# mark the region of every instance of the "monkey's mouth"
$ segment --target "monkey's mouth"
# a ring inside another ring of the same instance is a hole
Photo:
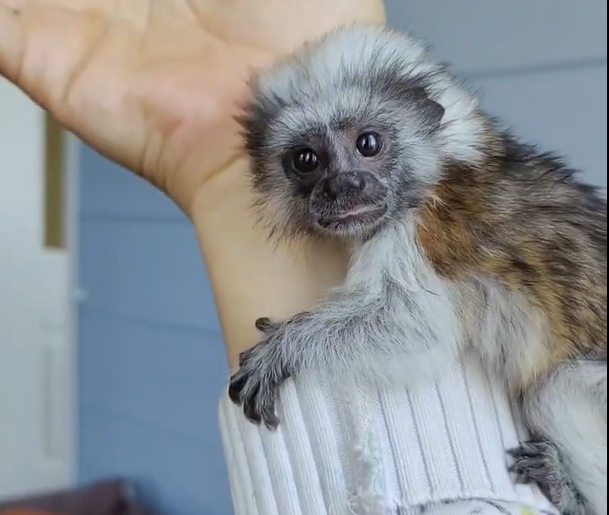
[[[387,205],[361,205],[352,208],[332,213],[328,213],[318,217],[317,221],[320,227],[325,230],[342,232],[346,229],[352,228],[355,229],[365,229],[378,223],[388,211]]]

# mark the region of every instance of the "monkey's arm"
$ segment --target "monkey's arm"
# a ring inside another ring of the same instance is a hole
[[[328,371],[334,378],[347,373],[370,381],[381,380],[386,381],[396,377],[401,381],[415,381],[428,373],[433,372],[457,353],[459,340],[456,319],[450,298],[441,283],[434,285],[434,292],[421,288],[408,290],[403,281],[397,281],[382,273],[376,281],[367,280],[348,285],[336,291],[332,298],[310,312],[302,313],[283,323],[262,323],[258,325],[265,333],[264,339],[241,357],[240,369],[231,379],[230,394],[233,401],[244,404],[244,413],[251,421],[275,427],[278,423],[274,408],[278,388],[287,377],[308,370]]]

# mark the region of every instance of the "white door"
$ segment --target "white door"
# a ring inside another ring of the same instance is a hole
[[[45,250],[43,243],[43,203],[45,133],[44,113],[16,88],[0,77],[0,499],[66,486],[71,479],[73,444],[72,384],[74,360],[69,338],[70,332],[68,253],[63,250]]]

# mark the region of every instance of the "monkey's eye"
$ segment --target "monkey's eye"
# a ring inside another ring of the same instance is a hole
[[[317,170],[319,166],[319,158],[315,151],[310,148],[299,148],[292,155],[292,167],[298,172],[302,174],[309,174]]]
[[[364,157],[373,157],[377,155],[380,151],[382,147],[382,140],[380,135],[376,133],[372,132],[368,132],[360,135],[357,140],[356,145],[358,152]]]

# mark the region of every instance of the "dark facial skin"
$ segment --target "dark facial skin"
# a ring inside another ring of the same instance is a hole
[[[285,154],[283,165],[287,176],[295,184],[299,194],[307,199],[308,222],[312,231],[348,238],[368,235],[381,224],[388,212],[390,203],[389,190],[386,184],[386,173],[388,162],[388,143],[381,133],[373,130],[365,130],[360,132],[342,131],[317,137],[311,137],[306,144],[294,146]]]

